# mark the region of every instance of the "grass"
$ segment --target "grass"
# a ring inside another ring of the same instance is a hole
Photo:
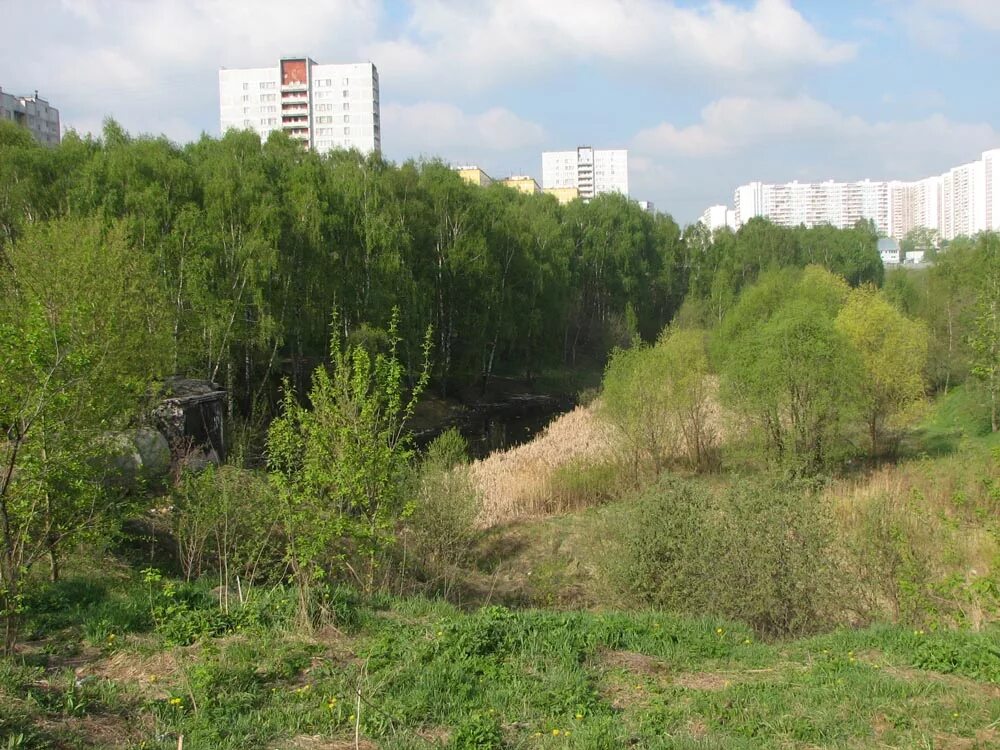
[[[358,628],[347,633],[329,627],[306,637],[278,624],[200,641],[190,646],[170,646],[159,632],[124,632],[72,662],[53,656],[0,663],[0,735],[14,747],[92,747],[175,748],[182,733],[185,748],[349,748],[357,728],[364,748],[597,748],[992,747],[1000,740],[1000,630],[935,632],[884,626],[789,642],[763,643],[744,625],[713,619],[684,619],[658,612],[563,612],[487,607],[467,614],[439,601],[407,597],[357,605]],[[131,584],[118,581],[109,600],[128,601]],[[48,641],[70,636],[69,631],[49,630]],[[93,613],[84,605],[82,627]]]
[[[1000,434],[991,433],[989,411],[985,394],[970,383],[955,387],[938,399],[923,421],[918,426],[915,432],[915,452],[933,456],[946,455],[957,451],[970,443],[976,443],[993,447],[1000,446]]]

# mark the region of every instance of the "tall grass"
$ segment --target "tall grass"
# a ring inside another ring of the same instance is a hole
[[[514,520],[580,509],[600,499],[617,496],[626,473],[618,470],[617,442],[611,429],[597,418],[594,405],[579,407],[557,418],[532,442],[503,451],[496,452],[470,466],[469,473],[474,487],[482,502],[477,524],[484,528]]]

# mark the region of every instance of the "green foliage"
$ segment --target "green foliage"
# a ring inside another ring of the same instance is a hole
[[[815,494],[802,485],[738,482],[728,489],[712,492],[695,483],[667,480],[651,487],[608,530],[613,540],[612,565],[618,583],[644,604],[692,614],[709,614],[738,619],[766,635],[786,635],[820,629],[835,616],[833,593],[837,573],[832,552],[830,521]]]
[[[856,352],[860,355],[864,371],[860,388],[862,402],[861,407],[868,429],[871,455],[876,456],[887,441],[886,432],[893,426],[893,421],[921,400],[924,393],[923,374],[927,357],[927,331],[920,322],[907,319],[873,287],[864,286],[853,290],[836,318],[836,328],[845,334]]]
[[[992,431],[1000,433],[1000,234],[984,234],[979,237],[977,246],[982,264],[980,281],[977,287],[977,294],[969,339],[973,354],[971,371],[973,376],[979,380],[988,396]]]
[[[398,317],[395,313],[387,331],[389,352],[372,355],[364,346],[344,346],[335,317],[331,345],[331,373],[322,366],[315,371],[309,397],[311,410],[298,405],[286,384],[282,415],[272,423],[268,433],[268,468],[278,503],[278,523],[286,544],[286,558],[294,574],[301,595],[300,614],[306,617],[310,587],[319,580],[341,578],[350,571],[369,593],[373,591],[379,556],[394,543],[396,522],[410,513],[406,495],[408,465],[413,453],[405,425],[429,377],[430,330],[425,340],[425,366],[418,382],[406,397],[403,390],[404,367],[396,357]],[[351,564],[351,558],[367,567],[360,575]]]
[[[696,329],[667,329],[654,346],[614,351],[604,376],[600,414],[624,436],[635,475],[645,466],[650,466],[657,475],[669,460],[684,456],[691,467],[703,468],[713,460],[714,438],[709,421],[709,369],[704,332]]]
[[[440,583],[442,593],[447,596],[455,585],[459,569],[470,561],[473,551],[473,545],[478,532],[475,523],[480,504],[465,467],[468,462],[468,445],[457,429],[450,428],[430,443],[415,479],[415,501],[406,525],[413,544],[412,554],[424,568],[423,573],[432,584]]]
[[[857,406],[863,370],[860,358],[847,337],[836,328],[834,320],[849,291],[843,280],[815,266],[799,274],[777,273],[768,276],[741,297],[736,307],[729,313],[716,333],[715,348],[722,376],[722,393],[729,403],[755,421],[769,460],[796,473],[812,474],[823,470],[843,447],[843,432]]]
[[[273,492],[263,472],[241,469],[234,466],[208,466],[200,471],[183,473],[172,492],[173,506],[171,520],[182,571],[188,581],[213,572],[216,576],[222,593],[220,603],[223,609],[228,609],[231,597],[248,594],[256,583],[281,578],[273,573],[282,557],[281,541],[277,533],[277,510],[273,501]]]
[[[160,299],[147,259],[130,251],[120,226],[104,231],[96,221],[66,219],[30,226],[15,244],[5,248],[4,273],[0,275],[0,425],[0,513],[4,518],[0,540],[0,613],[6,624],[6,648],[12,645],[21,577],[45,553],[51,558],[53,576],[57,575],[57,559],[62,549],[89,536],[98,538],[114,528],[126,507],[113,489],[111,461],[103,448],[113,430],[122,430],[139,410],[153,378],[162,372],[166,355],[164,326],[153,310]]]

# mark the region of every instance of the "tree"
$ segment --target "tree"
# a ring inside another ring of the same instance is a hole
[[[667,329],[655,345],[614,351],[606,369],[601,399],[601,413],[624,437],[628,445],[634,472],[638,472],[644,460],[650,463],[655,473],[660,473],[668,461],[683,454],[691,468],[703,468],[710,462],[714,440],[709,423],[710,397],[709,369],[704,332],[696,329],[674,330]]]
[[[379,553],[394,541],[394,523],[406,512],[405,481],[412,448],[405,425],[429,378],[430,329],[425,338],[425,363],[416,385],[406,396],[403,391],[404,369],[396,355],[398,343],[398,313],[394,313],[387,332],[388,350],[373,353],[364,346],[345,344],[336,316],[331,327],[331,362],[329,371],[323,365],[315,370],[309,397],[311,410],[298,405],[286,384],[282,414],[269,427],[267,445],[268,469],[281,505],[280,519],[287,545],[286,555],[299,591],[300,617],[307,620],[313,583],[336,574],[333,568],[339,561],[369,593],[373,589]],[[350,563],[349,554],[354,552],[365,567],[360,573]]]
[[[161,374],[167,351],[167,333],[160,317],[161,298],[145,258],[130,249],[120,226],[104,232],[96,221],[64,220],[26,227],[24,235],[8,249],[0,278],[0,522],[0,612],[6,629],[5,648],[11,650],[17,633],[17,617],[24,574],[42,555],[49,554],[55,572],[58,550],[119,520],[117,499],[105,476],[110,469],[102,448],[114,431],[124,429],[136,414],[154,378]]]
[[[845,334],[861,358],[864,370],[861,386],[862,409],[867,427],[871,456],[876,456],[885,444],[886,431],[892,420],[922,398],[924,393],[923,375],[928,349],[928,332],[922,323],[908,319],[872,286],[866,285],[852,291],[836,319],[837,329]]]
[[[991,427],[993,432],[1000,432],[1000,235],[993,233],[983,233],[977,240],[982,262],[980,283],[974,309],[974,315],[969,339],[973,353],[971,373],[983,384],[990,402]]]
[[[770,459],[787,465],[794,474],[816,474],[826,466],[857,397],[861,365],[848,339],[834,326],[834,319],[849,291],[845,281],[814,265],[801,272],[792,284],[787,273],[768,274],[755,286],[745,292],[717,332],[715,349],[721,362],[723,393],[732,404],[756,422],[763,435],[765,449]]]

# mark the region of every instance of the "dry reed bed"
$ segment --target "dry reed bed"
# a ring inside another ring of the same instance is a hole
[[[559,469],[578,464],[596,464],[613,458],[617,446],[613,431],[596,416],[596,404],[578,407],[554,420],[532,442],[503,451],[499,451],[473,463],[469,470],[471,481],[482,503],[476,524],[484,528],[521,518],[543,515],[565,509],[556,507],[553,501],[553,478]]]

